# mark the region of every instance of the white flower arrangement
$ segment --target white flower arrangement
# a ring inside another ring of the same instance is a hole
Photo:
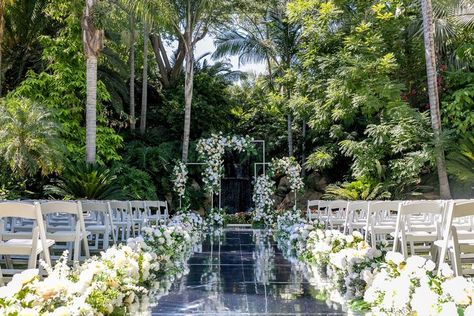
[[[185,263],[195,240],[191,238],[189,232],[198,230],[191,223],[199,224],[199,216],[188,215],[191,220],[172,219],[168,225],[145,229],[143,237],[129,239],[126,245],[113,246],[96,257],[91,258],[81,265],[70,268],[67,264],[67,253],[66,251],[53,268],[43,264],[48,276],[41,280],[38,269],[31,269],[15,275],[7,285],[0,288],[0,315],[12,316],[21,315],[90,315],[135,314],[146,310],[147,294],[166,291],[173,279],[187,272]]]
[[[290,189],[294,192],[299,192],[304,188],[304,184],[301,175],[302,168],[301,167],[294,157],[286,157],[279,159],[273,159],[270,166],[270,174],[279,174],[286,175],[290,184]]]
[[[224,210],[222,209],[217,208],[213,208],[209,210],[209,211],[206,218],[206,223],[209,229],[216,229],[223,228],[225,224],[225,218],[226,214]]]
[[[263,223],[263,225],[267,227],[271,227],[274,221],[274,217],[273,206],[275,201],[273,197],[274,193],[274,188],[275,184],[268,175],[262,175],[257,177],[255,181],[253,194],[252,199],[254,203],[254,214],[253,221],[259,223]]]
[[[223,166],[223,157],[226,149],[230,149],[239,152],[239,153],[255,149],[252,138],[248,136],[244,137],[233,135],[235,136],[225,136],[221,133],[217,134],[212,134],[210,138],[202,139],[199,140],[196,147],[200,160],[206,163],[206,165],[202,175],[205,188],[206,191],[215,193],[219,191],[221,179],[224,173]]]
[[[175,192],[181,200],[185,195],[186,189],[186,185],[188,178],[188,171],[187,167],[185,163],[181,161],[180,161],[174,166],[173,170],[173,174],[172,178],[173,184],[173,188]]]
[[[334,230],[323,230],[309,223],[300,222],[289,212],[279,218],[279,228],[285,231],[279,234],[279,246],[292,248],[292,254],[296,254],[301,262],[306,264],[310,282],[319,289],[327,293],[329,299],[343,303],[349,303],[360,308],[369,308],[372,315],[458,315],[458,311],[464,311],[462,315],[474,315],[474,281],[462,277],[454,277],[451,269],[446,264],[441,267],[441,275],[436,275],[434,262],[418,256],[413,256],[406,259],[399,253],[385,251],[385,243],[374,248],[367,244],[360,233],[356,232],[348,236]]]

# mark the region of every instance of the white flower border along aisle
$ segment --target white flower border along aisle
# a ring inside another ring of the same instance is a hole
[[[447,264],[442,265],[440,276],[436,274],[435,265],[432,261],[418,256],[412,256],[405,260],[400,253],[385,251],[385,245],[381,244],[376,249],[366,243],[360,233],[355,232],[351,235],[345,235],[335,230],[324,230],[313,224],[282,216],[279,220],[279,228],[286,231],[279,235],[279,246],[290,249],[299,261],[305,265],[308,279],[313,286],[324,293],[329,300],[340,304],[356,311],[373,315],[450,315],[474,315],[474,281],[463,277],[455,277]]]
[[[152,228],[145,228],[143,236],[128,240],[127,245],[114,246],[76,267],[68,267],[67,262],[67,251],[54,267],[44,266],[48,274],[44,279],[40,279],[38,269],[30,269],[13,276],[12,281],[0,289],[0,315],[12,316],[23,315],[69,315],[73,316],[92,315],[117,315],[146,313],[148,309],[148,300],[157,294],[166,292],[174,279],[187,272],[186,261],[192,252],[193,244],[200,241],[202,219],[196,214],[177,215],[166,225],[162,225]]]

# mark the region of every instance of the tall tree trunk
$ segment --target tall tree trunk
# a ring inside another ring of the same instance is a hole
[[[194,72],[193,68],[194,64],[193,51],[193,34],[192,19],[191,14],[190,1],[188,1],[188,5],[187,22],[185,36],[186,55],[185,78],[185,116],[184,120],[183,143],[182,160],[187,163],[188,159],[189,149],[190,136],[191,116],[191,112],[193,92],[193,80]]]
[[[288,152],[288,156],[292,156],[294,151],[293,148],[293,140],[292,125],[293,121],[291,113],[287,113],[287,132]],[[290,99],[290,94],[288,90],[288,88],[287,90],[283,84],[280,89],[281,96],[283,97],[285,103],[288,104]]]
[[[86,161],[89,163],[96,163],[96,129],[97,87],[97,65],[98,57],[103,46],[103,38],[104,34],[103,30],[96,29],[90,14],[95,4],[95,0],[85,0],[85,7],[83,16],[81,22],[83,33],[83,38],[84,50],[86,58],[86,91],[87,95],[86,102]]]
[[[293,138],[292,125],[293,121],[292,116],[290,113],[287,116],[287,124],[288,142],[288,152],[289,156],[292,156],[294,152],[293,147]]]
[[[3,78],[2,57],[2,53],[1,38],[0,40],[0,99],[2,96],[3,91],[2,87],[3,83]]]
[[[421,0],[423,20],[423,27],[427,76],[428,89],[432,127],[434,134],[436,161],[438,174],[440,194],[442,198],[447,199],[451,198],[450,188],[446,168],[444,150],[441,138],[441,134],[442,130],[437,81],[436,64],[433,24],[433,14],[431,0]]]
[[[135,108],[135,17],[133,11],[130,15],[130,55],[129,59],[130,67],[130,85],[129,90],[130,100],[129,105],[130,103],[130,128],[132,132],[136,129]]]
[[[142,100],[141,107],[140,128],[140,132],[143,136],[146,130],[147,104],[147,98],[148,76],[148,40],[149,42],[148,35],[148,26],[146,22],[144,24],[144,30],[143,65],[143,76],[142,80],[143,84],[142,89]]]
[[[0,12],[0,97],[2,97],[3,93],[3,88],[2,90],[3,84],[3,66],[2,62],[3,52],[3,47],[2,47],[4,32],[5,23],[4,16],[4,12]],[[2,5],[4,6],[0,5],[0,10],[5,10],[5,4]],[[2,0],[0,0],[0,1],[4,1]]]
[[[87,58],[86,65],[87,99],[86,106],[86,161],[90,163],[95,163],[96,159],[96,106],[97,84],[97,58],[90,56]]]
[[[306,164],[306,119],[303,119],[302,124],[302,147],[301,145],[302,155],[302,177],[305,177],[306,173],[305,162]]]

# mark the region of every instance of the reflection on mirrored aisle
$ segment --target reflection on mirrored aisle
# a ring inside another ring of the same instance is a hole
[[[202,252],[195,253],[189,261],[190,273],[173,284],[168,295],[159,298],[152,310],[153,315],[311,315],[344,315],[342,311],[329,306],[323,301],[314,298],[318,294],[309,284],[297,267],[284,258],[282,254],[277,248],[273,238],[263,231],[257,230],[226,230],[215,236],[208,236],[202,246]]]

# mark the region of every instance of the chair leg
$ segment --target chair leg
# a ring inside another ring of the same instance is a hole
[[[2,271],[1,266],[0,268],[0,286],[5,286],[5,284]]]
[[[104,231],[103,236],[103,247],[101,247],[105,250],[107,250],[108,249],[110,245],[109,238],[109,233],[108,231]]]
[[[10,255],[5,255],[5,261],[7,269],[13,269],[13,265]]]
[[[80,238],[77,237],[74,242],[74,262],[79,262],[80,256],[80,250],[81,246]]]
[[[87,238],[85,237],[82,238],[82,239],[84,251],[85,252],[85,256],[86,258],[90,258],[90,252]]]
[[[37,255],[35,251],[34,253],[31,253],[29,257],[28,264],[28,269],[32,269],[36,268],[37,259]]]
[[[410,243],[410,251],[412,256],[415,256],[415,248],[414,243],[412,240]]]

